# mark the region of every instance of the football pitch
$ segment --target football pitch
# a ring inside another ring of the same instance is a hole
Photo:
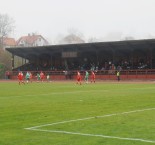
[[[105,81],[94,84],[88,84],[76,85],[75,82],[50,82],[38,83],[34,82],[29,84],[20,85],[16,82],[0,82],[0,145],[148,145],[155,144],[155,82],[136,83],[132,82],[103,82]]]

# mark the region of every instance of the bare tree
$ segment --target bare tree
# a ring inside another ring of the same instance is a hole
[[[83,34],[78,31],[77,29],[71,28],[69,29],[68,30],[68,35],[67,35],[60,40],[59,39],[59,44],[68,44],[81,43],[85,43],[85,41],[83,39]]]
[[[63,44],[69,44],[80,43],[84,43],[85,41],[79,37],[73,34],[69,34],[71,35],[68,35],[61,40],[60,43]]]
[[[136,39],[132,36],[127,36],[123,39],[126,40],[134,40]]]
[[[70,28],[67,30],[69,36],[70,35],[76,35],[76,36],[81,38],[82,40],[84,36],[83,35],[78,29],[74,28]]]
[[[88,39],[88,43],[94,42],[98,42],[100,40],[95,37],[91,37]]]
[[[14,29],[14,25],[12,24],[14,24],[14,20],[6,14],[0,14],[0,48],[4,47],[3,46],[3,38],[8,36],[13,30]]]
[[[13,31],[14,27],[14,20],[6,14],[0,14],[0,78],[4,77],[5,72],[6,70],[10,70],[11,68],[11,57],[9,53],[4,50],[4,43],[3,41],[5,37],[6,37]]]

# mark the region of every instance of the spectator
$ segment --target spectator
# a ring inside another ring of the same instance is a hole
[[[117,80],[120,81],[120,71],[117,71],[116,76],[117,74]]]

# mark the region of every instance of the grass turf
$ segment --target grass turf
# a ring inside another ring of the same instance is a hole
[[[155,143],[151,143],[138,141],[107,138],[96,137],[92,136],[93,137],[78,135],[46,132],[27,130],[23,128],[57,122],[89,117],[117,113],[150,108],[155,108],[155,84],[151,83],[147,84],[121,83],[101,83],[77,85],[73,82],[65,82],[61,83],[56,82],[48,83],[35,83],[23,85],[19,85],[15,82],[0,83],[0,145],[66,145],[102,145],[100,144],[108,145],[146,145],[155,144]],[[39,129],[53,130],[75,132],[89,134],[114,136],[128,138],[138,138],[155,141],[155,110],[148,110],[150,111],[137,112],[129,114],[112,116],[105,118],[95,118],[87,120],[73,122],[55,125],[56,126],[48,126],[40,127]]]

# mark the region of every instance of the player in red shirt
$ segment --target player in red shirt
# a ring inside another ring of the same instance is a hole
[[[81,86],[81,75],[79,71],[77,71],[77,83],[75,84],[78,84],[78,82]]]
[[[40,77],[41,81],[43,82],[45,76],[43,72],[41,70]]]
[[[25,82],[23,80],[24,76],[22,72],[19,72],[17,77],[18,77],[19,86],[21,83],[25,84]]]
[[[94,82],[95,84],[95,74],[92,70],[91,75],[91,83]]]

